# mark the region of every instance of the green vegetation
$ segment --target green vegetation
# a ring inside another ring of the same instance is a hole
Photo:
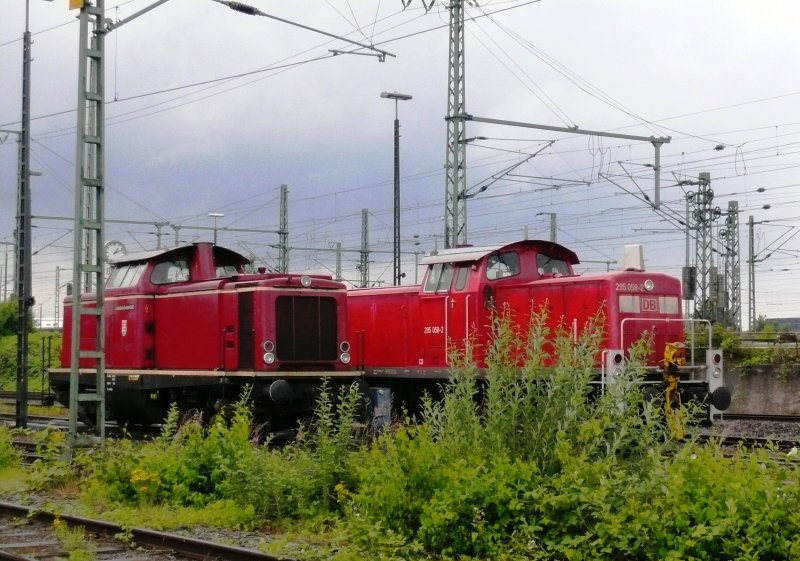
[[[12,436],[10,431],[4,426],[0,426],[0,470],[16,467],[19,462],[19,455],[12,445]]]
[[[53,522],[53,529],[57,539],[62,547],[69,553],[68,561],[94,561],[96,558],[95,546],[87,538],[84,528],[71,528],[64,523],[60,518],[56,518]]]
[[[259,444],[245,394],[226,419],[219,416],[207,425],[195,416],[179,423],[179,412],[173,409],[160,437],[149,444],[120,440],[66,465],[53,457],[36,466],[35,484],[80,487],[85,513],[113,518],[124,524],[167,528],[188,524],[237,527],[264,531],[262,549],[276,555],[341,561],[359,559],[640,560],[787,560],[800,558],[800,472],[791,458],[773,451],[722,453],[717,445],[672,442],[663,423],[659,398],[644,400],[637,384],[643,372],[637,357],[646,353],[646,342],[634,348],[630,366],[601,396],[590,396],[588,383],[600,337],[601,316],[586,325],[576,343],[566,329],[549,334],[545,308],[532,314],[528,333],[517,332],[506,314],[495,318],[495,339],[488,353],[488,367],[482,393],[468,357],[452,357],[458,368],[439,401],[426,400],[419,419],[399,419],[374,435],[359,418],[361,397],[356,388],[321,392],[313,421],[300,430],[297,440],[281,447]]]
[[[62,340],[61,333],[40,331],[30,333],[28,337],[28,367],[29,377],[28,386],[30,392],[36,392],[48,387],[46,373],[48,366],[48,347],[51,367],[58,367],[60,363],[59,356]],[[0,336],[0,389],[10,390],[15,388],[17,371],[17,335],[12,335]]]
[[[734,332],[719,323],[712,324],[711,337],[711,346],[724,350],[726,359],[732,360],[741,367],[746,370],[755,366],[766,365],[777,365],[782,373],[787,374],[800,367],[800,347],[795,340],[796,334],[787,332],[785,328],[779,331],[777,324],[766,322],[762,316],[754,331],[747,333]],[[693,343],[696,350],[695,362],[703,362],[705,350],[709,348],[708,331],[698,327],[693,338],[690,332],[686,332],[686,340],[687,348],[691,348]],[[757,343],[761,345],[746,345],[746,341]],[[782,342],[787,343],[795,342],[794,345],[779,344]],[[786,335],[787,339],[781,339],[780,334]]]
[[[16,334],[17,330],[18,312],[18,303],[17,298],[13,297],[0,303],[0,337],[8,335]]]

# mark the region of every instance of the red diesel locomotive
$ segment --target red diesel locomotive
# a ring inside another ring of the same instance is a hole
[[[296,418],[310,409],[322,376],[343,381],[360,377],[350,367],[349,345],[346,339],[346,291],[344,285],[325,276],[260,273],[246,274],[244,268],[250,261],[239,253],[207,243],[195,244],[128,256],[112,264],[106,284],[104,302],[107,416],[118,421],[147,425],[161,421],[173,402],[183,409],[195,409],[209,413],[223,404],[237,399],[246,383],[253,387],[255,415],[279,425],[282,419],[294,427]],[[68,404],[73,296],[66,297],[64,309],[64,335],[60,369],[50,370],[51,385],[59,402]],[[81,349],[95,348],[96,321],[87,316],[81,325]],[[90,389],[96,379],[87,362],[81,369],[81,388]],[[82,306],[94,307],[95,294],[82,295]],[[90,411],[81,411],[81,418],[94,418]]]
[[[561,322],[575,333],[604,306],[606,320],[602,356],[598,358],[598,385],[604,383],[624,366],[625,351],[646,332],[652,337],[652,352],[649,358],[650,372],[646,380],[660,388],[664,381],[662,362],[675,356],[668,349],[668,343],[683,343],[684,323],[681,312],[681,288],[679,280],[665,274],[644,272],[641,263],[624,271],[578,276],[572,267],[580,262],[575,253],[560,244],[538,240],[527,240],[509,244],[486,247],[466,247],[439,251],[421,260],[427,268],[422,285],[350,290],[348,294],[348,324],[354,364],[365,372],[365,378],[371,387],[383,387],[394,394],[395,401],[413,402],[424,387],[432,391],[448,375],[450,349],[464,350],[469,340],[473,357],[480,368],[491,336],[491,318],[495,311],[508,309],[515,320],[525,327],[533,306],[538,307],[546,303],[551,331]],[[680,366],[673,381],[685,398],[709,399],[711,416],[729,405],[731,395],[723,385],[721,351],[711,350],[706,353],[704,364]]]
[[[648,382],[660,390],[664,382],[662,362],[673,355],[669,344],[684,341],[680,281],[667,275],[634,270],[579,276],[573,272],[578,259],[573,251],[553,242],[529,240],[503,245],[442,250],[422,260],[427,269],[421,285],[349,290],[325,275],[245,274],[246,258],[235,252],[205,242],[130,256],[112,264],[106,286],[104,303],[107,413],[111,419],[145,425],[161,422],[172,402],[183,408],[211,412],[237,398],[245,384],[253,385],[254,415],[277,428],[294,428],[297,419],[307,417],[323,377],[347,384],[358,380],[363,391],[368,386],[376,416],[388,421],[391,404],[413,406],[425,389],[433,392],[450,373],[449,350],[471,344],[473,357],[481,367],[490,340],[492,313],[506,308],[524,325],[533,307],[547,303],[551,328],[562,322],[576,332],[604,305],[606,319],[603,348],[598,367],[598,385],[610,379],[625,364],[625,350],[646,331],[653,341]],[[723,384],[722,351],[708,350],[704,364],[682,366],[672,379],[686,397],[710,400],[710,416],[728,406],[731,396]],[[51,370],[51,384],[58,400],[68,404],[72,297],[65,298],[62,368]],[[94,348],[95,322],[89,317],[81,327],[81,348]],[[83,390],[90,389],[96,379],[88,363],[82,365],[80,381]],[[94,306],[94,294],[82,295],[83,306]],[[81,418],[94,418],[91,411],[81,411]]]

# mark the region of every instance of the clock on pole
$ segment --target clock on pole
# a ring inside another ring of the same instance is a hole
[[[111,240],[106,242],[104,247],[105,249],[105,253],[106,261],[113,262],[118,260],[123,257],[126,253],[126,249],[123,243],[119,241],[115,240]]]

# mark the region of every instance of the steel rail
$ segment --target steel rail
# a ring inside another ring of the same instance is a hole
[[[224,561],[293,561],[289,558],[281,558],[251,549],[235,546],[214,543],[209,541],[142,528],[128,529],[114,523],[72,515],[60,514],[39,510],[35,508],[4,501],[0,501],[0,515],[25,517],[35,521],[51,524],[57,518],[71,526],[80,526],[90,533],[112,537],[118,534],[126,534],[135,545],[165,548],[194,559],[212,559]]]

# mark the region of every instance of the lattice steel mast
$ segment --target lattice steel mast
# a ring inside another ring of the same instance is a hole
[[[741,331],[741,281],[739,219],[739,209],[737,201],[729,201],[725,225],[724,236],[726,248],[726,287],[727,297],[725,315],[725,322],[727,326],[737,331]]]
[[[695,296],[695,317],[705,319],[714,320],[715,307],[713,303],[716,294],[712,294],[711,285],[717,283],[710,278],[713,269],[712,248],[712,223],[721,216],[721,208],[713,206],[714,193],[710,186],[710,172],[701,172],[698,177],[698,192],[686,194],[694,208],[692,215],[697,233],[696,238],[697,273],[697,288]]]
[[[79,68],[76,162],[75,215],[73,258],[73,287],[69,416],[70,450],[74,449],[77,439],[78,408],[81,403],[94,404],[96,435],[102,439],[105,434],[105,369],[104,346],[104,285],[103,281],[104,263],[103,249],[104,237],[104,43],[105,34],[104,0],[95,0],[95,4],[85,3],[80,9]],[[87,360],[95,374],[95,393],[80,392],[80,365]],[[89,323],[93,322],[96,335],[93,348],[81,348],[82,319],[86,317],[90,318]],[[82,293],[91,291],[93,286],[96,291],[95,306],[84,306],[81,301]]]
[[[124,19],[114,23],[106,22],[104,15],[104,0],[70,0],[69,9],[80,9],[79,20],[78,90],[74,227],[73,250],[73,287],[69,413],[69,445],[71,454],[77,444],[77,426],[78,406],[82,403],[95,406],[95,433],[102,440],[105,435],[105,422],[104,291],[104,247],[105,214],[104,179],[104,147],[105,35],[111,31],[164,3],[169,0],[159,0]],[[80,393],[80,370],[82,360],[95,374],[95,392]],[[94,323],[96,336],[93,348],[81,349],[81,319],[89,317],[88,324]],[[95,288],[95,305],[83,307],[81,295]]]
[[[444,244],[446,249],[467,243],[467,223],[466,200],[463,195],[466,189],[466,159],[465,122],[463,116],[465,112],[464,37],[464,11],[463,0],[453,0],[450,5],[448,89],[447,134],[446,183],[445,187]]]

